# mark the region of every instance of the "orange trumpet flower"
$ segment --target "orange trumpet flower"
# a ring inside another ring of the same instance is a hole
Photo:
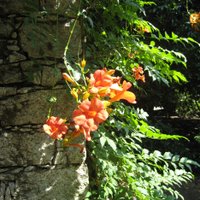
[[[67,121],[63,119],[58,117],[51,116],[51,117],[46,120],[46,124],[43,125],[43,129],[51,138],[56,139],[62,139],[63,135],[65,135],[68,129],[68,126],[64,123]]]
[[[136,80],[143,80],[141,81],[145,82],[145,78],[143,68],[140,66],[137,67],[132,69],[133,73],[133,77],[134,76]]]
[[[129,82],[127,82],[124,80],[122,84],[122,87],[121,87],[117,84],[113,84],[111,88],[110,98],[112,98],[108,101],[113,102],[118,101],[122,99],[123,99],[129,102],[130,103],[136,103],[136,98],[135,94],[129,91],[126,91],[133,85]]]
[[[89,88],[90,88],[89,92],[93,94],[98,94],[102,97],[109,95],[110,91],[110,88],[113,83],[116,82],[121,79],[114,77],[110,76],[113,74],[114,74],[115,70],[109,70],[108,72],[106,68],[105,68],[101,70],[96,70],[93,75],[92,73],[89,80]]]
[[[73,115],[73,119],[76,126],[77,127],[81,130],[84,135],[86,139],[86,140],[90,141],[91,139],[90,132],[93,131],[97,130],[99,124],[106,120],[108,117],[108,112],[105,110],[103,102],[97,98],[93,98],[91,101],[87,100],[83,101],[78,107],[78,109],[74,110]]]

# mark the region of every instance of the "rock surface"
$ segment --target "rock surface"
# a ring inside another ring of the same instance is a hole
[[[57,98],[57,102],[52,106],[52,115],[69,118],[75,105],[73,100],[67,91],[61,76],[61,71],[63,68],[63,53],[69,35],[70,27],[73,23],[77,12],[77,1],[62,0],[58,1],[54,0],[37,1],[33,0],[23,0],[19,1],[11,0],[0,1],[0,68],[0,147],[1,151],[0,156],[0,200],[82,200],[87,190],[88,184],[88,174],[87,167],[85,163],[86,156],[86,152],[80,153],[79,149],[72,147],[64,149],[59,141],[56,142],[43,132],[42,126],[46,119],[50,105],[48,99],[53,96]],[[80,38],[80,30],[78,25],[72,39],[69,53],[71,58],[75,58],[79,50]],[[44,9],[47,15],[42,15],[42,9]],[[84,141],[80,137],[79,142]]]

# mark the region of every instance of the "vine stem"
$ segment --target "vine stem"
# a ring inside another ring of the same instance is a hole
[[[85,74],[84,69],[81,68],[81,71],[83,79],[85,86],[87,86]]]
[[[80,12],[78,12],[75,20],[71,30],[70,33],[66,46],[64,51],[64,55],[63,60],[64,58],[64,63],[68,72],[71,77],[72,77],[72,75],[70,71],[67,66],[68,64],[67,59],[66,55],[67,57],[67,51],[68,53],[69,46],[72,36],[74,32],[74,30],[76,26],[78,19],[78,18],[80,14]]]
[[[189,15],[192,13],[189,12],[188,1],[188,0],[186,0],[186,10]]]
[[[67,43],[65,48],[64,55],[65,59],[66,57],[66,55],[69,48],[69,46],[71,39],[73,33],[77,22],[78,20],[78,18],[80,14],[79,11],[75,20],[71,30],[70,33]]]

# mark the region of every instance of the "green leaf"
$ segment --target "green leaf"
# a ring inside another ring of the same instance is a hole
[[[166,39],[170,39],[170,37],[167,33],[166,31],[165,33],[165,37]]]
[[[200,43],[199,43],[195,40],[192,38],[188,37],[188,39],[187,37],[188,41],[192,42],[198,45],[199,47],[200,45]]]
[[[154,156],[156,157],[160,157],[161,156],[161,152],[157,150],[156,149],[153,153]]]
[[[167,160],[171,160],[171,159],[173,155],[171,152],[165,152],[163,156],[163,158]]]
[[[107,139],[105,138],[107,137],[103,136],[101,137],[100,138],[100,143],[102,148],[103,148],[105,144]]]
[[[181,73],[177,71],[173,70],[173,77],[178,83],[180,79],[181,81],[185,82],[188,82],[185,76]]]
[[[172,34],[172,39],[177,39],[178,38],[178,34],[177,36],[173,31]]]
[[[180,160],[180,156],[178,155],[174,155],[172,158],[173,163],[174,162],[178,162]]]
[[[154,47],[155,46],[155,42],[153,41],[151,41],[150,44],[150,46]]]
[[[106,136],[106,140],[109,146],[115,151],[117,150],[117,147],[114,141],[111,139],[107,137]]]

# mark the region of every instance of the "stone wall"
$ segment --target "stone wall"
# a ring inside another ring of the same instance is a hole
[[[73,107],[73,101],[67,93],[61,77],[61,72],[64,68],[62,57],[69,33],[72,24],[77,11],[78,2],[70,0],[0,0],[0,114],[1,118],[0,125],[0,200],[75,200],[84,199],[84,195],[87,189],[88,181],[87,167],[85,163],[85,153],[81,154],[78,149],[71,147],[72,148],[63,149],[58,142],[52,140],[42,131],[42,125],[46,119],[49,107],[48,98],[52,96],[57,96],[57,102],[52,112],[56,116],[65,117],[71,114]],[[71,58],[75,58],[80,46],[80,31],[77,25],[75,33],[72,38],[69,54]]]

